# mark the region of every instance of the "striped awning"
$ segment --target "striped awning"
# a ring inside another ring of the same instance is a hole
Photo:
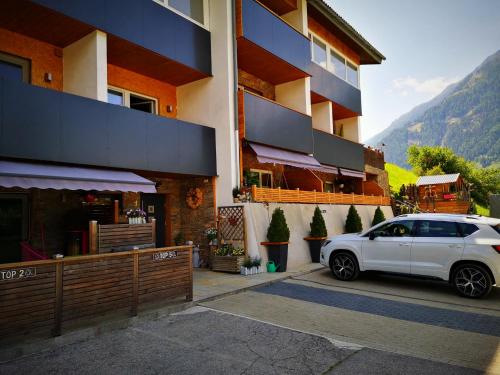
[[[0,161],[0,186],[8,188],[18,187],[25,189],[36,188],[40,189],[73,190],[87,190],[133,192],[156,193],[155,183],[131,172],[68,166],[64,166],[7,161]]]

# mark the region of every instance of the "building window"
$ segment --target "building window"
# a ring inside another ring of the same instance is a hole
[[[156,2],[191,20],[200,25],[208,29],[208,0],[153,0]]]
[[[334,193],[334,183],[329,181],[325,181],[327,182],[324,182],[323,191],[327,193]]]
[[[153,98],[141,95],[125,90],[113,87],[108,89],[108,103],[127,107],[133,109],[149,113],[156,114],[157,112],[157,100]]]
[[[359,88],[359,70],[357,65],[346,59],[343,55],[327,44],[315,35],[310,34],[312,47],[312,60],[321,66],[352,85]]]
[[[273,187],[273,180],[272,176],[273,176],[271,171],[252,169],[250,171],[250,176],[255,176],[255,180],[258,177],[259,182],[258,187],[271,188]]]
[[[3,78],[20,81],[27,83],[30,83],[30,77],[31,65],[30,60],[16,56],[1,52],[0,53],[0,78]]]
[[[327,67],[327,48],[325,44],[320,41],[316,38],[313,38],[312,49],[312,53],[313,61],[320,65],[326,69]]]

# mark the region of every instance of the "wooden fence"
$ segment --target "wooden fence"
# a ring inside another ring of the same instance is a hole
[[[372,205],[390,206],[390,198],[383,196],[376,196],[353,194],[331,193],[320,192],[312,191],[292,190],[264,188],[259,188],[253,185],[252,190],[252,197],[255,202],[297,203],[328,204],[339,204]]]
[[[135,316],[141,304],[152,301],[170,300],[182,296],[191,301],[193,295],[192,260],[192,248],[188,246],[173,247],[64,258],[57,260],[44,260],[0,265],[0,338],[6,338],[34,331],[52,332],[53,335],[59,335],[66,324],[75,320],[95,317],[107,312],[123,310]]]

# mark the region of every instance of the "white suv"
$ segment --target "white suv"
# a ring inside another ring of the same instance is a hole
[[[500,220],[473,215],[421,214],[412,214],[399,216],[379,224],[360,234],[348,234],[331,237],[324,242],[321,249],[321,263],[331,268],[333,274],[337,279],[347,281],[354,280],[360,272],[370,270],[423,276],[447,280],[453,285],[460,295],[473,298],[479,298],[487,295],[495,283],[500,283]]]

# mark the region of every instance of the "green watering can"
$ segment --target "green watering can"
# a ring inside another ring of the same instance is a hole
[[[267,272],[273,273],[276,272],[276,271],[279,266],[278,264],[278,266],[273,262],[275,261],[268,261],[266,265],[267,267]]]

